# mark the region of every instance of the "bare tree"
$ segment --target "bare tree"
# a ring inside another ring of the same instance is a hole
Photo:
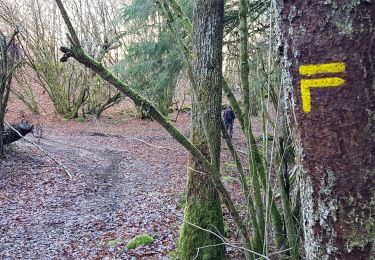
[[[55,3],[51,5],[48,1],[35,0],[27,1],[5,1],[0,2],[0,21],[9,26],[16,25],[20,27],[21,44],[27,61],[26,74],[31,85],[37,83],[45,90],[52,101],[56,111],[60,114],[67,117],[77,117],[79,109],[85,107],[85,111],[90,111],[99,115],[104,110],[119,101],[122,96],[115,91],[110,91],[108,85],[95,74],[79,66],[74,61],[62,65],[59,61],[58,46],[66,40],[66,31]],[[120,30],[118,19],[120,5],[115,0],[111,1],[98,0],[94,1],[69,0],[69,12],[79,25],[78,31],[80,39],[91,55],[107,65],[112,65],[118,61],[118,42],[124,35]],[[21,91],[25,88],[28,92],[27,81],[21,78],[24,88],[14,91],[17,96],[25,98]],[[28,98],[33,98],[31,94]],[[31,105],[32,100],[28,100]]]

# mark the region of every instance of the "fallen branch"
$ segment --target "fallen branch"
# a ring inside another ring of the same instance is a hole
[[[67,167],[63,164],[52,157],[48,152],[44,150],[39,146],[30,140],[23,136],[22,135],[22,134],[9,124],[10,123],[5,122],[6,125],[14,131],[23,139],[35,146],[35,147],[41,151],[48,157],[53,161],[60,166],[69,177],[71,180],[72,178],[72,176],[69,171]]]
[[[156,146],[149,143],[143,140],[133,137],[127,137],[119,135],[110,135],[100,132],[95,132],[90,134],[90,135],[95,136],[102,136],[112,138],[130,139],[138,141],[147,145],[154,148],[159,149],[172,150],[171,148],[160,146]]]
[[[161,149],[172,150],[172,149],[166,147],[158,146],[153,145],[145,141],[134,137],[131,137],[129,138],[143,143],[149,146],[157,149]]]

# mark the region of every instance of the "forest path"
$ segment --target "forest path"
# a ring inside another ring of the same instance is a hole
[[[43,137],[38,145],[68,168],[73,177],[69,179],[65,173],[46,156],[24,141],[19,142],[18,147],[10,152],[8,161],[0,165],[0,173],[2,177],[0,184],[0,259],[104,259],[108,257],[112,259],[163,259],[169,251],[174,249],[183,212],[178,207],[179,196],[184,187],[187,155],[185,151],[154,123],[139,123],[131,128],[126,127],[115,133],[104,124],[100,128],[90,127],[81,128],[77,124],[65,126],[63,132],[60,127],[45,128]],[[155,240],[153,244],[141,247],[135,250],[123,251],[127,242],[136,235],[146,233],[153,236]]]

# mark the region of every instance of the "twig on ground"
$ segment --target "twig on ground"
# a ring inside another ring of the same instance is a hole
[[[71,180],[72,178],[72,176],[69,171],[67,167],[62,163],[53,158],[49,153],[36,144],[32,141],[21,135],[22,134],[18,131],[8,123],[6,121],[5,124],[18,134],[20,137],[33,145],[38,149],[44,153],[44,154],[61,167],[64,171],[69,177]]]
[[[100,132],[95,132],[90,135],[96,136],[100,136],[111,137],[125,139],[130,139],[138,141],[147,145],[154,148],[159,149],[172,150],[171,148],[160,146],[156,146],[149,143],[145,141],[138,138],[133,137],[129,137],[118,135],[110,135]]]
[[[153,145],[143,140],[133,137],[129,137],[129,138],[143,143],[149,146],[157,149],[161,149],[172,150],[172,149],[166,147],[158,146]]]

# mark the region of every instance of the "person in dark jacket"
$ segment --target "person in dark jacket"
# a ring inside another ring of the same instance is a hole
[[[233,126],[234,120],[236,117],[234,112],[233,111],[231,106],[228,106],[224,111],[223,115],[223,119],[225,126],[226,129],[230,137],[231,139],[233,135]]]

